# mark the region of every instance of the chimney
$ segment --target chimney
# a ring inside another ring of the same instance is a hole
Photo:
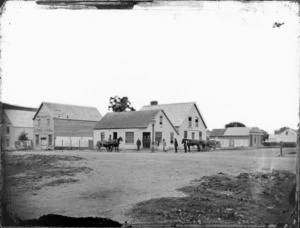
[[[150,104],[151,106],[158,105],[158,101],[151,101]]]

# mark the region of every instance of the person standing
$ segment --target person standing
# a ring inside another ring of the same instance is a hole
[[[138,139],[136,143],[138,152],[140,150],[141,142],[139,138],[138,137]]]
[[[177,153],[177,149],[178,145],[177,139],[175,138],[174,146],[175,148],[175,153]]]
[[[163,152],[166,152],[166,142],[164,138],[163,141]]]

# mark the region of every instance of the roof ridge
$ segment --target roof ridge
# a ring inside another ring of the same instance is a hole
[[[175,103],[167,103],[163,104],[151,105],[152,104],[148,105],[144,105],[144,107],[150,106],[154,106],[167,105],[183,104],[194,104],[197,102],[179,102]]]
[[[97,108],[94,106],[84,106],[80,105],[66,104],[60,103],[48,102],[44,102],[44,101],[41,103],[46,104],[51,104],[58,105],[71,106],[75,107],[90,108]]]

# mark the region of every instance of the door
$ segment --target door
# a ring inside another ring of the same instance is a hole
[[[47,149],[47,141],[46,137],[42,137],[44,138],[41,138],[41,149]]]
[[[113,140],[117,140],[117,132],[113,132]]]
[[[143,140],[142,144],[143,148],[150,148],[150,142],[151,144],[150,136],[150,132],[143,132]]]

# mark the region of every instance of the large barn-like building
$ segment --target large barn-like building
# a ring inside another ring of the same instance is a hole
[[[111,139],[116,139],[122,136],[123,142],[119,144],[120,149],[137,149],[136,143],[139,138],[142,144],[140,148],[151,148],[153,126],[152,125],[152,119],[154,118],[155,122],[154,126],[155,148],[161,150],[163,149],[163,139],[166,143],[166,149],[174,149],[174,143],[175,137],[178,141],[179,136],[178,132],[166,114],[163,110],[156,109],[156,110],[137,111],[125,112],[111,112],[106,114],[98,123],[94,128],[94,148],[98,140],[103,141],[108,140],[111,135]]]
[[[93,129],[102,117],[97,108],[53,103],[46,102],[42,102],[38,110],[33,118],[34,124],[34,145],[35,149],[44,149],[67,148],[93,148]]]

